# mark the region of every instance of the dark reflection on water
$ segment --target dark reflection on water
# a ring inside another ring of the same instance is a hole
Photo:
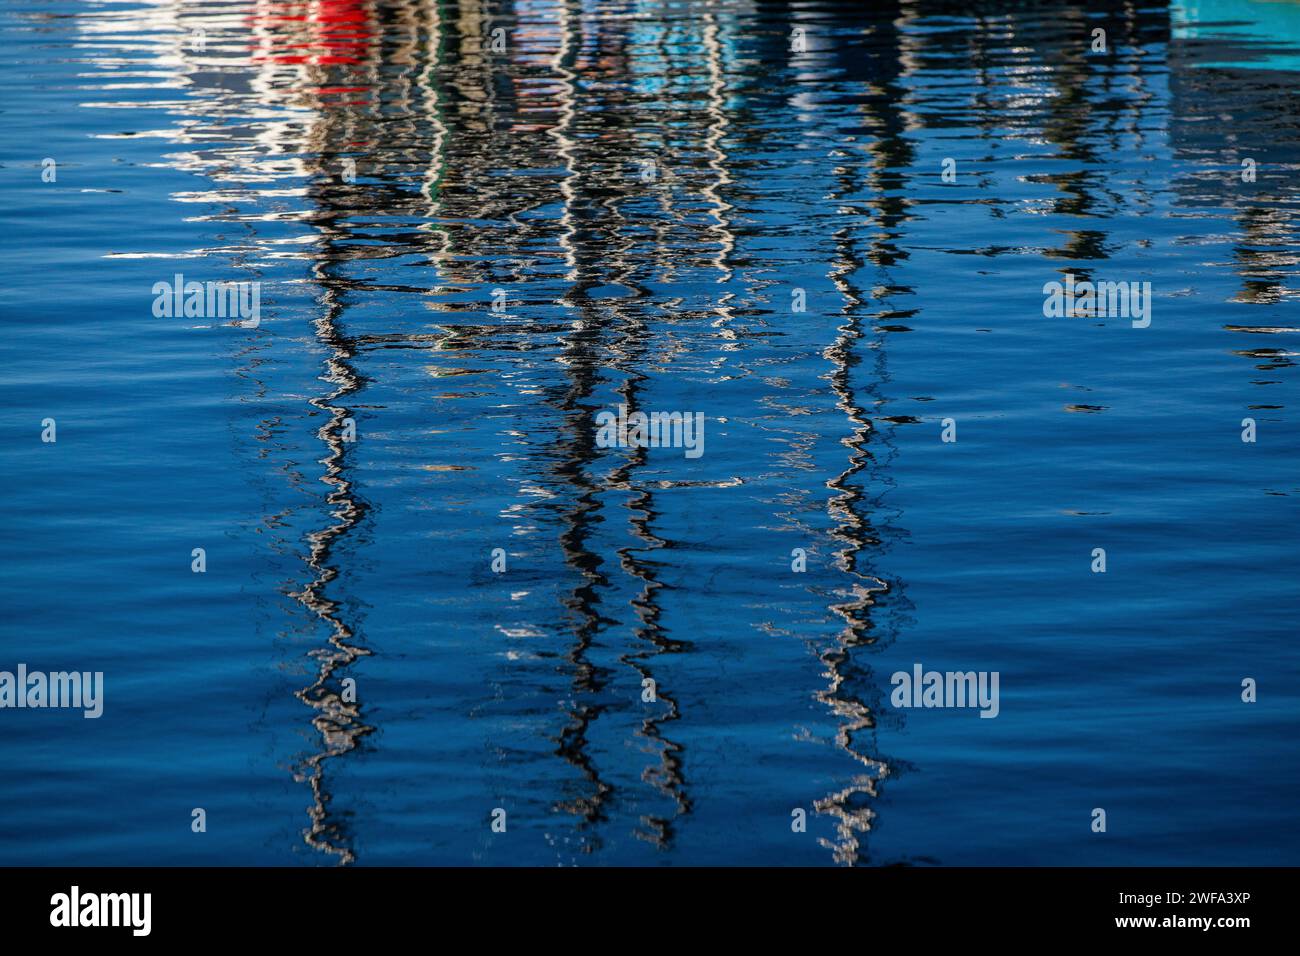
[[[1042,788],[1006,848],[1009,862],[1072,862],[1085,850],[1062,835],[1054,806],[1097,802],[1055,775],[1063,737],[1042,741],[1040,716],[937,726],[888,709],[889,673],[916,660],[1019,673],[1023,709],[1059,706],[1041,650],[1045,612],[1010,589],[1033,573],[1063,603],[1060,550],[1088,550],[1068,515],[1107,515],[1104,481],[1128,490],[1135,356],[1117,351],[1123,325],[1059,333],[1042,326],[1040,285],[1052,277],[1156,279],[1166,330],[1185,295],[1223,310],[1175,342],[1150,386],[1233,429],[1244,394],[1181,392],[1188,369],[1228,381],[1243,355],[1271,377],[1246,386],[1275,417],[1290,414],[1294,341],[1248,350],[1242,332],[1281,337],[1298,323],[1276,310],[1295,297],[1295,74],[1206,64],[1242,54],[1243,41],[1181,40],[1164,5],[1032,3],[761,4],[293,2],[88,4],[72,12],[98,137],[156,137],[162,165],[196,176],[178,214],[203,225],[201,246],[171,250],[187,272],[262,280],[268,305],[248,351],[224,338],[242,373],[287,410],[259,423],[267,435],[296,427],[310,440],[268,450],[310,501],[268,505],[265,523],[301,528],[305,569],[285,590],[320,627],[300,699],[316,735],[291,768],[311,790],[305,842],[336,862],[837,862],[963,860],[965,839],[1001,810],[980,801],[1019,774]],[[620,403],[630,411],[703,410],[709,422],[705,457],[597,447],[593,416]],[[1062,419],[1121,423],[1091,434],[1115,461],[1101,478],[1061,440]],[[955,473],[928,430],[951,413],[988,456]],[[1134,496],[1109,535],[1135,544],[1168,516]],[[516,844],[492,837],[482,820],[505,806]],[[1259,181],[1246,192],[1235,172],[1246,155],[1260,161]],[[1242,480],[1291,497],[1266,465]],[[1183,568],[1159,549],[1145,559],[1154,577]],[[1174,862],[1158,840],[1127,862]],[[809,837],[790,833],[790,810],[809,809]],[[501,578],[483,571],[498,546],[512,566]],[[808,551],[805,577],[788,572],[792,548]],[[1016,506],[1005,484],[1022,474],[1031,485]],[[989,430],[1001,421],[1015,448],[997,448]],[[1097,25],[1107,28],[1107,52],[1087,48]],[[941,179],[943,158],[957,157],[958,183]],[[808,312],[790,311],[792,289],[807,292]],[[317,381],[304,395],[292,368]]]
[[[372,728],[363,723],[354,689],[344,686],[349,666],[368,651],[358,643],[337,602],[325,596],[340,570],[331,562],[334,543],[363,520],[367,505],[354,493],[353,484],[346,476],[346,443],[355,424],[350,407],[341,403],[365,386],[354,366],[356,343],[341,331],[339,319],[345,314],[346,285],[334,281],[328,257],[313,265],[313,275],[323,288],[323,314],[314,322],[317,339],[331,350],[322,379],[336,387],[331,393],[309,400],[312,407],[329,416],[316,433],[328,452],[320,461],[326,468],[321,480],[329,489],[325,499],[331,524],[308,534],[309,553],[306,560],[315,577],[295,596],[330,627],[329,647],[312,653],[320,667],[315,682],[299,691],[299,698],[318,712],[311,722],[321,736],[323,749],[304,760],[300,771],[311,787],[313,802],[310,811],[311,825],[305,836],[309,845],[339,857],[342,863],[355,859],[345,826],[329,812],[329,795],[325,787],[325,761],[349,753]],[[326,248],[331,239],[329,222],[318,221]]]

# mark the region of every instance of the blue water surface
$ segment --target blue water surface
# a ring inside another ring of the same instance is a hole
[[[103,672],[104,710],[0,708],[0,864],[539,865],[1298,864],[1300,661],[1296,655],[1300,346],[1300,38],[1294,4],[805,4],[601,2],[15,0],[1,8],[4,370],[0,379],[7,519],[0,528],[0,670]],[[1044,316],[1044,285],[1067,275],[1151,286],[1149,328],[1124,317]],[[897,707],[890,676],[924,670],[998,673],[1000,710]],[[601,447],[595,416],[617,409],[704,414],[704,449]],[[223,317],[155,315],[156,283],[259,282],[256,328]]]

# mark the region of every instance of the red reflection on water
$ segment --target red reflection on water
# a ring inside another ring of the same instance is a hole
[[[249,18],[249,28],[254,35],[252,61],[291,65],[356,65],[366,61],[370,47],[377,34],[374,28],[374,8],[370,0],[313,0],[307,3],[258,4]],[[362,92],[354,87],[322,87],[319,92]]]

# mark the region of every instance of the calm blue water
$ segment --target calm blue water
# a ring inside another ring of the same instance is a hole
[[[104,716],[68,709],[0,709],[0,864],[1299,864],[1296,639],[1300,310],[1300,19],[1287,3],[1089,4],[882,4],[866,12],[820,4],[314,2],[13,2],[1,11],[3,221],[5,523],[0,528],[0,669],[103,671]],[[924,669],[999,673],[1000,714],[893,706],[891,674]],[[1044,317],[1043,285],[1066,275],[1151,285],[1149,328],[1120,317]],[[260,282],[260,325],[154,313],[154,283],[185,280]],[[600,447],[594,417],[616,407],[704,414],[705,449]]]

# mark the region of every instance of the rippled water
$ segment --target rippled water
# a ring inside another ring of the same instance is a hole
[[[2,9],[6,519],[0,532],[0,668],[104,671],[104,717],[67,710],[1,710],[0,862],[366,864],[1300,863],[1297,829],[1297,412],[1300,6],[1235,0],[1167,5],[893,2],[858,9],[810,3],[93,2],[15,0]],[[893,707],[890,675],[917,665],[1000,673],[1000,713]],[[1043,284],[1064,276],[1152,283],[1151,321],[1044,317]],[[705,452],[600,447],[594,418],[617,406],[705,415]],[[260,325],[153,314],[155,282],[260,281]]]

